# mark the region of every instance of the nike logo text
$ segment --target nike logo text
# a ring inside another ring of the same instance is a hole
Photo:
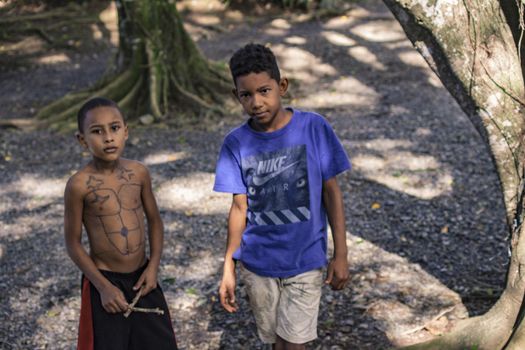
[[[252,179],[254,185],[259,186],[263,185],[270,180],[281,174],[283,172],[299,163],[299,161],[290,164],[286,166],[282,167],[282,163],[286,157],[286,156],[260,162],[258,168],[258,174],[260,169],[265,167],[271,169],[272,173],[270,173],[264,176],[254,176]],[[266,165],[261,165],[261,163],[266,163]]]

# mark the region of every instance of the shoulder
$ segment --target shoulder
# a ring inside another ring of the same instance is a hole
[[[150,174],[149,170],[145,164],[140,161],[122,158],[120,160],[120,164],[123,168],[127,172],[131,171],[138,179],[149,178]]]
[[[66,184],[65,191],[65,195],[79,195],[81,196],[88,192],[87,190],[88,188],[86,184],[89,182],[89,178],[90,174],[88,171],[86,166],[71,176],[68,180]]]
[[[325,117],[318,113],[311,111],[304,111],[296,109],[294,109],[294,113],[298,120],[303,123],[306,124],[311,125],[315,127],[320,127],[329,126],[329,124]]]
[[[147,166],[143,163],[139,161],[130,159],[122,158],[119,159],[120,163],[123,167],[134,170],[135,171],[146,171],[147,173],[148,169]]]
[[[242,137],[242,136],[246,134],[246,130],[245,123],[239,125],[228,132],[224,138],[225,141],[234,139],[238,139]]]
[[[246,129],[245,124],[241,124],[228,132],[224,137],[223,146],[225,146],[231,149],[234,149],[240,146],[242,140],[246,137],[247,133]]]
[[[319,134],[330,134],[333,130],[327,119],[323,116],[315,112],[307,111],[294,110],[295,115],[297,120],[297,125],[299,129],[316,138],[319,137]]]

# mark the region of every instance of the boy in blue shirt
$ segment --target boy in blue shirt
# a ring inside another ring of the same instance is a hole
[[[317,338],[317,319],[323,279],[322,268],[326,265],[327,229],[326,220],[327,215],[332,230],[335,254],[328,264],[325,282],[335,290],[343,289],[349,277],[344,214],[342,195],[335,176],[351,167],[346,153],[327,121],[321,115],[283,107],[281,100],[288,88],[288,80],[281,77],[275,58],[270,49],[258,44],[249,44],[235,52],[230,61],[230,68],[235,85],[234,94],[250,118],[226,136],[218,157],[214,190],[234,194],[228,220],[228,235],[223,274],[219,292],[221,304],[229,312],[236,312],[235,289],[236,285],[235,262],[240,261],[240,274],[246,286],[250,304],[256,320],[259,336],[263,342],[273,344],[273,349],[304,349],[306,343]]]

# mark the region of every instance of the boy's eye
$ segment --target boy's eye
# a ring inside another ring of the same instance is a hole
[[[102,132],[102,130],[100,129],[93,129],[92,128],[91,133],[97,134],[101,134]]]
[[[261,90],[262,95],[263,94],[267,94],[270,90],[269,88],[265,88]]]
[[[120,125],[113,125],[112,128],[113,131],[116,131],[120,129]]]

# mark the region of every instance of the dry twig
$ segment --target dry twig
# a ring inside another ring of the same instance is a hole
[[[142,294],[143,290],[143,285],[139,290],[130,304],[129,303],[128,310],[124,313],[124,317],[127,318],[133,312],[151,313],[155,313],[159,315],[163,315],[164,311],[161,309],[157,307],[158,308],[147,308],[137,307],[135,306],[140,298]]]
[[[143,290],[143,286],[141,286],[141,287],[137,293],[129,306],[128,310],[124,313],[124,317],[126,318],[129,317],[129,316],[133,310],[141,295]]]
[[[161,309],[157,307],[158,308],[146,308],[136,307],[132,307],[127,311],[134,312],[153,313],[155,313],[159,315],[163,315],[164,314],[164,310]]]

